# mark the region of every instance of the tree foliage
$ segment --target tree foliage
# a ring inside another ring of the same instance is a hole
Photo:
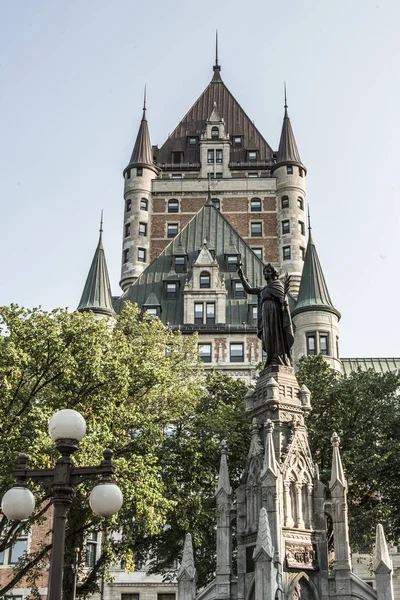
[[[69,516],[67,531],[64,588],[65,598],[71,597],[74,578],[73,571],[76,560],[81,573],[85,557],[83,551],[76,557],[76,548],[83,549],[86,532],[92,527],[104,531],[102,553],[94,568],[80,581],[77,594],[85,596],[96,591],[99,578],[113,562],[123,559],[133,567],[137,542],[156,534],[165,523],[174,506],[174,497],[166,489],[161,473],[160,453],[163,447],[165,429],[170,423],[192,417],[203,391],[204,379],[197,359],[196,338],[172,333],[157,320],[141,319],[137,308],[127,305],[113,327],[89,314],[69,313],[65,310],[55,310],[49,313],[40,309],[28,310],[14,306],[0,308],[0,424],[3,442],[0,447],[0,491],[2,495],[13,483],[12,471],[20,452],[28,453],[31,467],[43,468],[53,466],[59,456],[46,432],[50,416],[61,408],[73,408],[82,413],[87,423],[87,433],[73,459],[77,465],[99,464],[105,447],[112,448],[117,480],[124,496],[124,504],[118,515],[106,521],[94,515],[88,506],[88,496],[94,483],[86,482],[77,487]],[[9,523],[4,517],[0,523],[0,552],[10,546],[21,531],[39,520],[49,503],[49,490],[36,485],[37,510],[27,524]],[[1,597],[26,574],[32,587],[41,568],[48,558],[49,544],[22,559],[17,566],[13,580],[0,590]],[[122,538],[112,533],[124,531]]]
[[[389,538],[394,540],[400,537],[400,486],[399,482],[400,466],[400,398],[399,394],[400,378],[396,373],[377,374],[373,370],[353,372],[349,377],[336,376],[321,355],[304,358],[301,362],[297,376],[300,384],[306,384],[312,394],[311,401],[313,408],[308,420],[309,439],[314,460],[320,467],[322,481],[328,483],[332,458],[331,437],[334,430],[341,437],[341,455],[349,487],[348,491],[350,538],[353,549],[372,548],[376,523],[382,522]]]

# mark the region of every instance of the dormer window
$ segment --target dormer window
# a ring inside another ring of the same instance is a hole
[[[156,307],[147,307],[149,308],[145,308],[145,314],[150,318],[158,317],[159,316],[158,311],[159,313],[159,309]]]
[[[183,162],[183,152],[179,151],[173,151],[172,154],[172,163],[175,164],[179,164]]]
[[[184,256],[175,256],[174,259],[174,268],[176,273],[185,273],[186,271],[186,257]]]
[[[205,271],[202,271],[200,275],[200,288],[202,289],[206,289],[211,287],[211,277],[209,272]]]
[[[242,136],[234,136],[233,139],[233,143],[234,147],[241,147],[242,145]]]
[[[219,139],[219,128],[215,126],[211,128],[211,137],[213,140],[218,139]]]
[[[166,299],[176,299],[178,296],[179,285],[178,282],[174,281],[164,281],[164,295]]]
[[[231,254],[233,255],[226,255],[226,270],[229,272],[236,272],[238,263],[239,261],[239,255],[235,254]]]
[[[189,147],[194,148],[192,147],[196,147],[197,143],[197,137],[189,137]]]
[[[234,287],[233,289],[234,293],[234,297],[237,298],[245,298],[245,291],[241,282],[236,281],[233,283]]]
[[[257,151],[248,151],[248,160],[249,162],[253,162],[257,160]]]

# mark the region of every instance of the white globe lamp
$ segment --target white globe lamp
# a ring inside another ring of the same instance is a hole
[[[103,482],[94,487],[90,495],[89,504],[94,513],[103,517],[109,517],[117,513],[121,507],[123,502],[123,496],[119,487],[115,483]]]
[[[8,519],[21,521],[29,518],[33,513],[35,506],[35,500],[31,491],[25,487],[21,486],[15,486],[8,490],[4,495],[2,499],[1,506],[2,511]]]
[[[49,422],[49,435],[54,442],[61,439],[71,439],[80,442],[86,433],[86,422],[82,415],[77,411],[70,409],[62,409],[52,416]]]

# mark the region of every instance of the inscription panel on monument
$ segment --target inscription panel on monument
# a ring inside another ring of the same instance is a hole
[[[285,546],[285,556],[287,565],[289,568],[308,569],[315,570],[317,567],[316,558],[316,554],[311,544],[300,544],[286,541]]]

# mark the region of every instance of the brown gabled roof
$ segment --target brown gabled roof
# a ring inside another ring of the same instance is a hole
[[[223,82],[220,76],[220,68],[217,64],[214,68],[214,75],[212,80],[175,129],[157,153],[156,159],[158,165],[162,166],[162,163],[171,163],[171,153],[175,151],[185,152],[183,162],[199,162],[199,149],[188,148],[187,136],[200,136],[205,129],[205,125],[213,110],[215,102],[219,115],[224,119],[226,131],[231,136],[243,136],[242,148],[231,147],[231,161],[239,162],[240,161],[247,162],[247,150],[258,150],[257,161],[272,161],[273,151],[266,141]]]

